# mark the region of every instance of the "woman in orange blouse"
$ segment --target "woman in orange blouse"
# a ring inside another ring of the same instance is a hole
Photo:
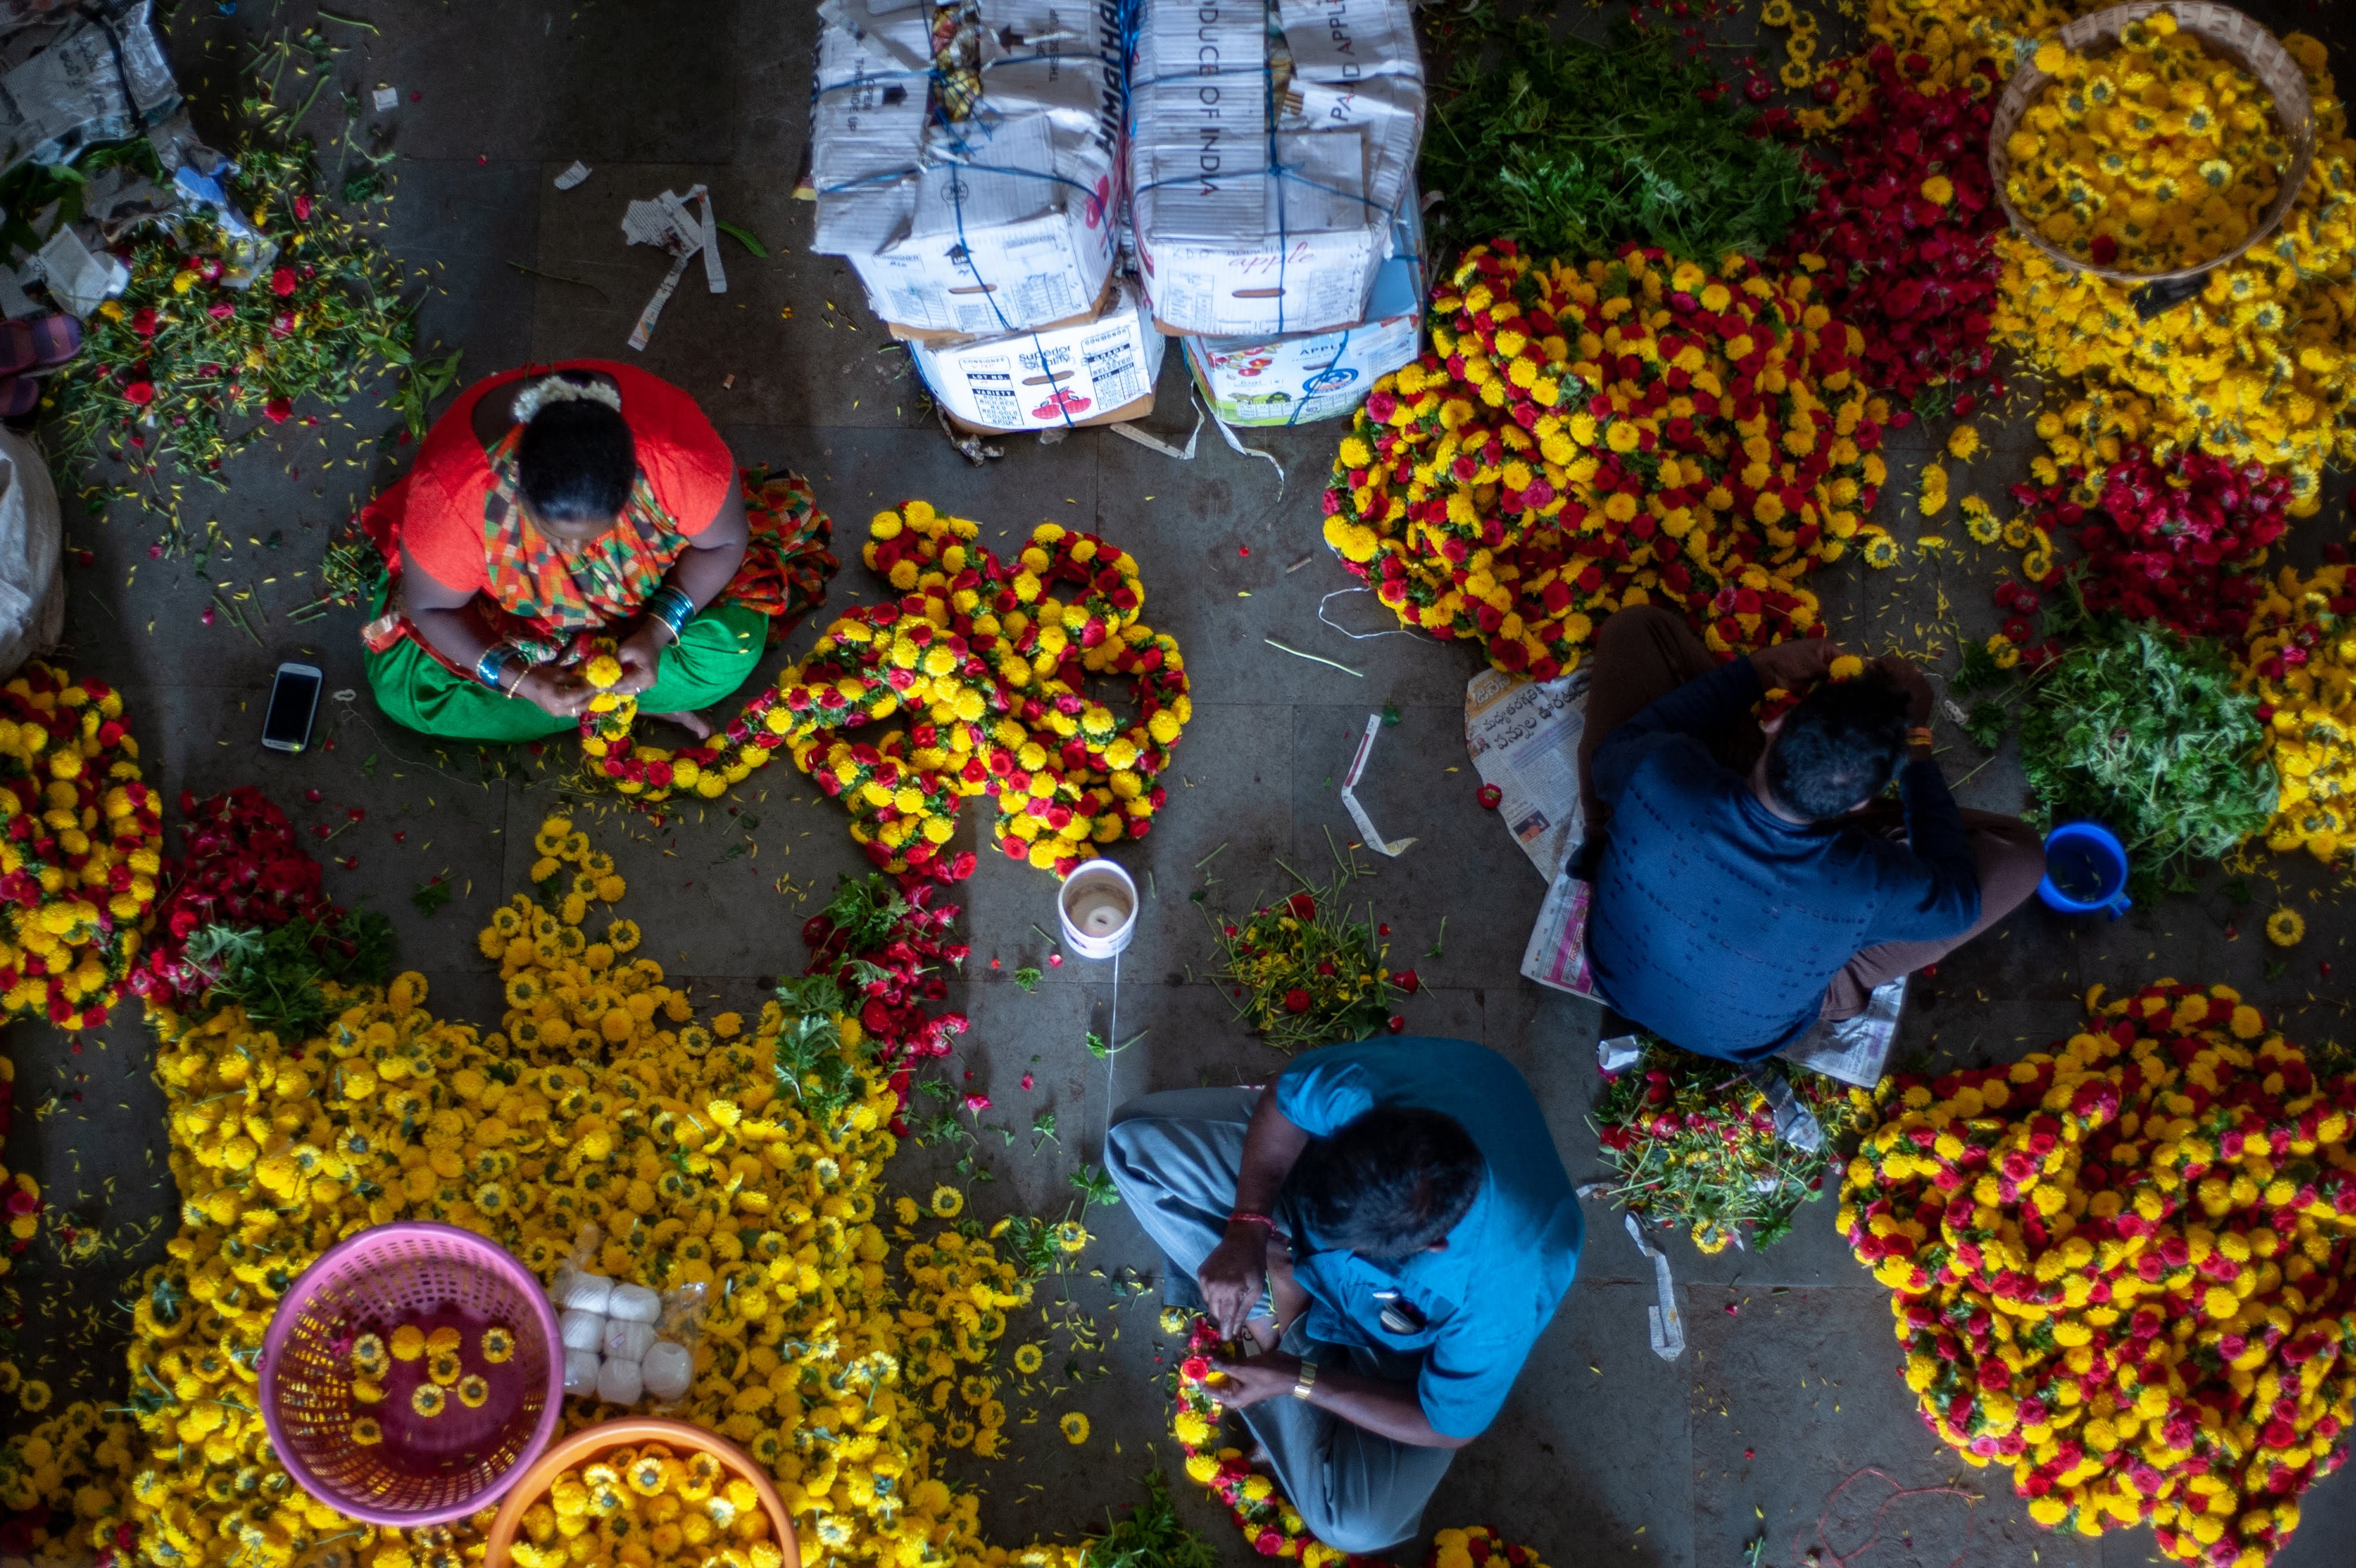
[[[366,510],[362,521],[384,555],[390,576],[384,614],[367,629],[369,679],[386,712],[408,726],[447,738],[499,743],[533,739],[574,726],[592,694],[578,668],[596,639],[613,639],[624,675],[616,689],[703,736],[712,727],[698,713],[742,686],[760,657],[766,628],[777,637],[819,598],[835,562],[823,547],[829,525],[798,476],[737,471],[727,447],[686,392],[630,365],[579,360],[495,375],[471,387],[429,432],[413,471]]]

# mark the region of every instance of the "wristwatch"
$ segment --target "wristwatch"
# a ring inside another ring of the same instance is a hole
[[[1318,1362],[1305,1358],[1301,1361],[1296,1382],[1290,1391],[1295,1399],[1306,1402],[1310,1399],[1318,1371]]]

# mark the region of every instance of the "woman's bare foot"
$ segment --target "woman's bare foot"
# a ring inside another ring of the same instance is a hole
[[[648,718],[674,725],[688,730],[700,741],[708,739],[713,732],[713,725],[697,712],[677,711],[647,714]]]

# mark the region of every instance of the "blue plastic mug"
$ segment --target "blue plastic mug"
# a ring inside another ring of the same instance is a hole
[[[2128,869],[2126,853],[2110,830],[2094,822],[2073,822],[2057,825],[2045,839],[2047,871],[2038,888],[2040,898],[2051,908],[2064,914],[2080,915],[2102,912],[2115,919],[2132,902],[2125,894]]]

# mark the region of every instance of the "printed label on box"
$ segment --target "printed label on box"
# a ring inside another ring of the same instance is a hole
[[[1100,317],[1073,326],[1018,333],[967,344],[948,346],[910,345],[919,368],[932,392],[951,413],[970,424],[1007,431],[1052,428],[1059,424],[1086,423],[1150,394],[1160,371],[1166,341],[1152,328],[1137,289],[1125,282],[1116,288],[1113,305]]]

